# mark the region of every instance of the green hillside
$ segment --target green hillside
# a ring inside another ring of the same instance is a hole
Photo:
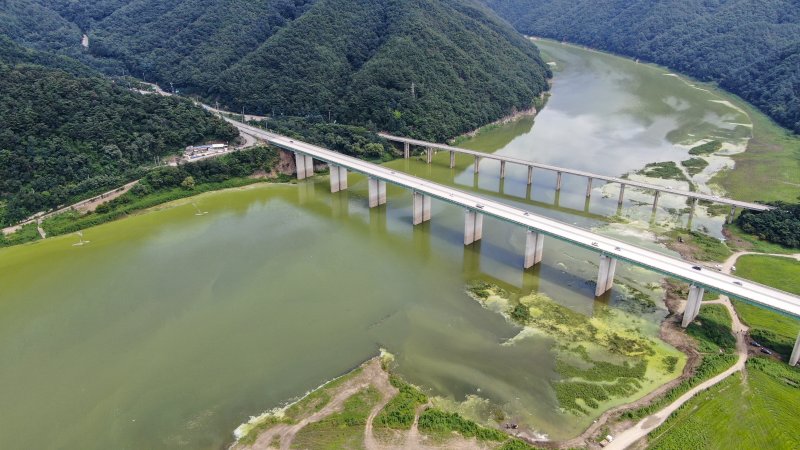
[[[570,41],[658,63],[704,80],[717,81],[724,88],[736,93],[755,105],[782,125],[800,134],[800,73],[797,69],[800,62],[800,9],[796,0],[766,0],[758,2],[747,0],[669,0],[656,2],[652,0],[485,0],[493,9],[508,20],[522,33]]]
[[[211,139],[229,140],[238,135],[234,128],[184,100],[134,93],[106,79],[93,76],[79,77],[62,70],[49,68],[29,63],[62,59],[14,47],[10,41],[0,38],[3,50],[0,54],[0,131],[0,225],[10,224],[39,211],[47,209],[118,186],[138,175],[143,166],[152,164],[156,157],[180,150],[187,145]],[[67,61],[66,67],[84,71],[79,64]]]
[[[441,140],[465,132],[519,109],[527,109],[547,87],[548,70],[539,57],[538,50],[482,4],[474,0],[318,0],[314,2],[279,0],[169,0],[103,0],[89,4],[70,1],[8,0],[18,7],[6,10],[6,34],[27,45],[58,51],[115,74],[123,72],[192,94],[233,110],[305,117],[320,117],[340,122],[370,125],[389,131]],[[57,33],[25,28],[30,20],[20,17],[20,11],[39,16]],[[82,51],[78,44],[83,31],[89,35],[89,51]]]

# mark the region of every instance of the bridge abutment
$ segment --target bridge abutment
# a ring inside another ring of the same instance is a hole
[[[301,154],[302,153],[295,152],[296,171],[298,180],[306,179],[304,178],[308,177],[313,176],[313,158],[309,156]]]
[[[529,229],[526,232],[526,240],[524,262],[524,269],[527,269],[541,262],[543,253],[544,235]]]
[[[465,213],[465,224],[464,245],[469,245],[481,239],[482,238],[483,216],[481,213],[470,209],[467,209]]]
[[[596,297],[600,296],[612,288],[613,285],[617,260],[605,254],[601,254],[595,294]]]

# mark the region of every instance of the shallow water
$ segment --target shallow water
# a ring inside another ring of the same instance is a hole
[[[74,246],[77,236],[65,236],[0,252],[0,448],[201,448],[216,449],[231,441],[233,428],[251,416],[289,400],[354,367],[384,347],[397,356],[398,371],[433,394],[459,402],[471,393],[527,415],[519,420],[552,438],[569,437],[592,420],[560,414],[549,380],[556,379],[552,339],[541,335],[502,345],[520,331],[466,295],[464,285],[477,279],[497,284],[513,293],[539,291],[580,313],[591,315],[604,303],[621,306],[627,302],[619,287],[596,303],[593,298],[595,255],[548,239],[542,265],[528,272],[521,271],[524,231],[487,217],[481,243],[463,247],[463,210],[434,201],[432,222],[412,228],[409,193],[390,186],[388,206],[370,210],[366,206],[366,180],[351,174],[349,190],[331,196],[324,176],[294,185],[272,185],[209,194],[85,231],[86,246]],[[557,78],[549,106],[532,122],[519,122],[482,135],[465,145],[618,175],[678,149],[669,138],[700,128],[675,118],[696,108],[674,78],[658,74],[638,84],[634,81],[656,70],[604,55],[571,49],[549,52],[568,62]],[[390,162],[391,167],[519,204],[546,215],[589,227],[605,225],[604,217],[616,213],[616,198],[603,198],[599,186],[587,211],[582,181],[565,178],[564,189],[555,197],[549,174],[538,174],[528,196],[523,173],[510,168],[503,184],[487,161],[476,179],[468,159],[450,170],[442,153],[431,166],[416,159]],[[617,280],[644,290],[657,276],[620,264]],[[665,309],[660,305],[638,325],[653,337]],[[666,106],[644,107],[672,95],[681,114],[671,114]],[[721,117],[720,105],[697,98],[711,109],[695,117]],[[633,143],[618,134],[639,123]],[[648,96],[642,83],[664,93]],[[192,201],[209,214],[197,216]],[[636,234],[623,238],[641,242]]]

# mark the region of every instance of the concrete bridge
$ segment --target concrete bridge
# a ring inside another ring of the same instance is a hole
[[[658,185],[578,170],[544,164],[522,159],[492,154],[441,144],[382,133],[378,134],[389,141],[402,143],[404,148],[404,157],[409,159],[411,152],[411,145],[424,147],[427,162],[431,164],[433,153],[436,149],[450,152],[450,168],[455,167],[455,153],[469,155],[474,157],[474,173],[479,173],[481,160],[486,159],[498,160],[500,164],[500,180],[504,179],[507,163],[527,167],[527,184],[531,185],[533,180],[534,168],[550,171],[556,173],[556,193],[561,190],[563,173],[587,178],[586,199],[591,197],[593,180],[600,180],[610,183],[617,183],[621,186],[617,204],[622,205],[626,186],[630,186],[647,190],[654,191],[653,210],[656,210],[660,196],[664,193],[687,197],[691,200],[691,209],[693,214],[697,201],[702,200],[732,206],[726,221],[731,222],[735,216],[737,208],[761,211],[773,208],[769,206],[755,203],[741,201],[689,191],[677,190]]]
[[[272,145],[295,154],[298,180],[314,175],[313,159],[329,164],[331,193],[347,189],[348,171],[360,173],[368,178],[368,201],[370,209],[386,203],[386,182],[411,190],[412,196],[412,223],[417,225],[431,219],[432,198],[461,207],[465,210],[464,246],[482,239],[483,219],[487,215],[524,228],[527,232],[523,268],[528,269],[541,262],[545,238],[555,238],[598,253],[599,267],[596,283],[595,296],[601,296],[613,286],[617,261],[623,261],[689,283],[690,291],[683,319],[683,326],[687,326],[698,314],[704,291],[708,289],[795,317],[800,317],[800,297],[766,286],[698,266],[688,262],[597,234],[587,230],[466,192],[438,184],[320,147],[272,133],[228,119],[226,119],[242,131],[264,140]],[[793,366],[800,358],[800,334],[790,361]]]

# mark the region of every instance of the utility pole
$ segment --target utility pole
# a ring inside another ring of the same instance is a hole
[[[416,99],[415,90],[415,84],[413,81],[411,85],[411,90],[412,98],[415,99]]]

